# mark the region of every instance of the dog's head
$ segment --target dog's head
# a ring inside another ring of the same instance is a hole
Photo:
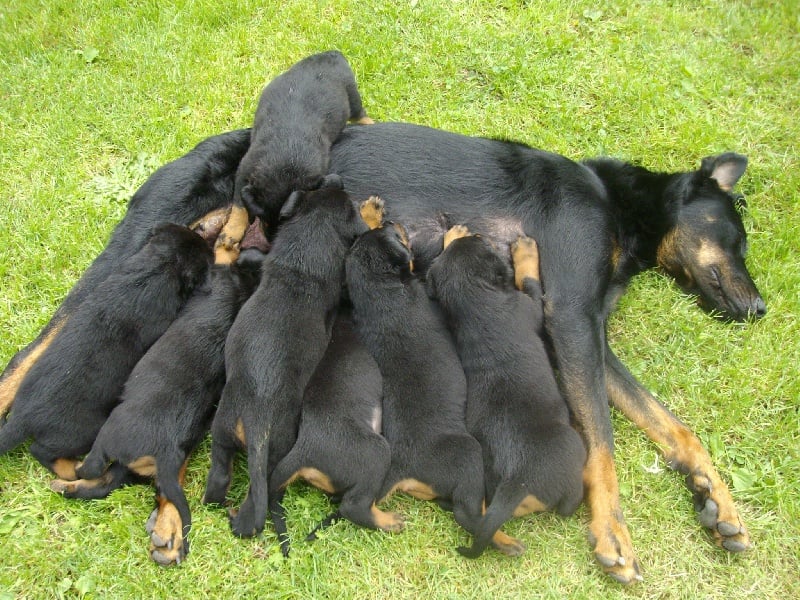
[[[206,241],[198,234],[186,227],[170,223],[165,223],[155,227],[142,251],[143,255],[150,261],[154,268],[162,268],[176,274],[181,284],[182,291],[187,294],[206,281],[210,266],[213,262],[214,256]]]
[[[386,223],[381,227],[370,229],[359,237],[349,251],[346,263],[346,267],[348,286],[357,281],[367,282],[390,279],[404,280],[412,276],[412,265],[413,255],[408,243],[408,238],[404,229],[401,225],[393,223]]]
[[[745,265],[747,246],[746,232],[736,203],[744,203],[731,191],[747,167],[747,158],[732,152],[704,158],[700,170],[685,174],[676,181],[677,193],[676,221],[659,246],[657,255],[658,263],[688,293],[696,294],[702,307],[727,319],[738,321],[762,317],[766,312],[766,306]]]

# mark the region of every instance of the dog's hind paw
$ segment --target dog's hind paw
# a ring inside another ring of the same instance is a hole
[[[153,561],[163,566],[178,565],[183,561],[188,551],[188,545],[182,535],[183,528],[179,513],[172,503],[166,502],[153,510],[145,526],[146,530],[150,537],[150,556]]]
[[[496,531],[492,538],[492,546],[500,552],[508,556],[521,556],[526,550],[526,546],[519,540],[508,535],[501,531]]]
[[[443,248],[445,249],[454,241],[461,238],[470,236],[471,234],[468,228],[464,225],[458,224],[460,225],[455,225],[448,230],[445,235],[443,241]]]
[[[739,516],[727,487],[721,482],[718,486],[713,485],[710,478],[702,474],[694,473],[686,476],[686,484],[693,494],[694,505],[700,522],[703,526],[711,530],[717,545],[731,552],[743,552],[752,547],[749,535]]]
[[[253,511],[248,508],[246,501],[239,510],[230,509],[228,513],[231,530],[234,535],[241,538],[247,538],[254,537],[260,534],[263,529],[263,524],[259,527],[255,522]]]

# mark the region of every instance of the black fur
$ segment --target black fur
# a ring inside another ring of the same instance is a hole
[[[121,263],[76,309],[52,343],[33,366],[20,385],[10,417],[0,432],[0,453],[8,451],[29,437],[35,439],[29,450],[44,465],[52,469],[55,459],[79,457],[90,449],[98,432],[118,400],[124,384],[137,362],[170,325],[194,289],[205,282],[212,255],[207,243],[197,234],[182,226],[168,224],[157,227],[141,250]]]
[[[295,442],[303,392],[327,347],[343,284],[344,256],[351,243],[366,227],[350,197],[341,190],[325,188],[312,192],[294,192],[284,206],[280,231],[264,264],[261,284],[242,308],[227,338],[225,356],[227,380],[212,427],[212,461],[204,501],[214,503],[223,503],[230,480],[230,470],[236,450],[246,446],[250,483],[248,494],[238,513],[231,517],[232,531],[239,536],[252,536],[263,530],[268,508],[268,478],[274,467],[290,450]],[[237,434],[237,425],[246,440],[245,445]]]
[[[124,468],[144,457],[153,457],[155,466],[155,480],[159,495],[176,506],[182,522],[182,544],[177,562],[188,552],[188,536],[191,526],[190,510],[181,485],[179,474],[185,462],[208,430],[213,413],[225,382],[224,348],[226,336],[240,307],[253,291],[259,280],[260,265],[259,261],[242,265],[214,266],[211,271],[210,289],[198,290],[189,300],[180,315],[137,364],[126,382],[121,401],[100,430],[92,448],[76,472],[81,479],[94,480],[106,474],[101,485],[83,485],[79,482],[60,484],[65,496],[85,499],[103,497],[127,481],[130,475]],[[155,550],[152,557],[159,562],[172,562],[173,558]],[[106,472],[112,461],[117,462]]]
[[[391,447],[391,464],[379,497],[389,494],[399,482],[412,478],[432,488],[435,497],[451,500],[456,521],[470,532],[474,532],[480,518],[484,493],[483,473],[480,444],[467,432],[465,421],[466,380],[453,342],[437,306],[428,298],[422,284],[410,271],[411,254],[395,227],[389,225],[367,232],[356,241],[347,257],[346,266],[347,285],[352,303],[356,331],[379,365],[383,378],[383,432]]]
[[[386,528],[388,524],[376,522],[373,509],[390,463],[390,447],[381,433],[382,378],[377,364],[355,334],[349,310],[341,306],[334,325],[330,343],[304,393],[298,437],[294,447],[276,467],[271,476],[270,492],[273,520],[284,554],[288,554],[289,542],[280,501],[287,483],[302,468],[313,468],[327,476],[333,489],[324,490],[341,497],[337,515],[368,528]],[[395,515],[391,515],[395,529],[402,528],[402,521]]]
[[[460,548],[461,553],[475,558],[488,546],[494,533],[513,513],[526,497],[533,496],[547,509],[553,509],[564,515],[573,513],[583,494],[582,473],[586,454],[581,438],[570,425],[568,409],[559,391],[543,342],[544,326],[541,284],[531,277],[525,280],[524,294],[514,287],[514,275],[505,258],[500,256],[483,237],[468,236],[454,240],[432,264],[428,272],[427,286],[431,294],[439,301],[453,334],[467,381],[467,428],[482,446],[488,508],[476,532],[472,548]]]
[[[350,119],[358,119],[366,117],[353,73],[345,57],[338,50],[308,56],[274,79],[263,89],[255,115],[251,145],[244,157],[236,175],[235,201],[246,208],[251,218],[258,217],[265,223],[272,238],[281,206],[292,191],[314,189],[320,186],[328,171],[330,147]]]

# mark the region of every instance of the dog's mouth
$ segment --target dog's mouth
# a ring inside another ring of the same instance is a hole
[[[697,296],[698,300],[698,305],[706,311],[722,320],[740,322],[759,319],[765,315],[767,311],[766,304],[756,288],[749,275],[734,274],[728,273],[723,268],[713,265],[706,268],[701,272],[681,280],[676,280],[685,292]]]

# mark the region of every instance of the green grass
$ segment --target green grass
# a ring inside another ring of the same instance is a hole
[[[604,578],[585,542],[589,514],[584,508],[569,520],[546,515],[515,521],[507,529],[529,546],[525,557],[511,560],[491,552],[473,563],[458,556],[453,547],[466,539],[450,517],[431,504],[396,497],[389,505],[408,516],[407,532],[392,536],[339,523],[312,545],[297,543],[291,561],[280,559],[272,533],[247,541],[232,538],[222,513],[199,505],[209,458],[206,444],[191,463],[187,489],[194,513],[193,551],[181,568],[163,569],[149,561],[143,524],[153,506],[150,488],[130,487],[94,503],[70,502],[48,490],[49,474],[21,448],[0,458],[0,598],[238,597],[469,598],[571,597],[714,598],[787,598],[800,596],[800,470],[799,445],[800,281],[800,147],[800,13],[794,0],[516,1],[204,2],[23,0],[0,7],[0,309],[2,365],[35,336],[75,281],[103,246],[132,192],[156,166],[182,155],[203,137],[250,124],[259,92],[265,82],[308,53],[336,47],[351,59],[369,114],[379,120],[406,120],[470,134],[515,138],[577,159],[604,153],[667,171],[695,168],[703,156],[727,150],[748,154],[751,164],[739,187],[748,199],[749,266],[770,308],[763,321],[745,326],[721,324],[703,313],[669,281],[654,272],[637,279],[609,324],[610,341],[631,370],[702,437],[732,490],[755,543],[752,552],[734,557],[714,547],[694,518],[689,495],[678,474],[654,468],[658,449],[620,415],[614,416],[623,504],[646,581],[625,589]],[[304,533],[330,508],[320,493],[300,486],[289,497],[290,530]],[[233,492],[241,499],[247,479],[239,467]]]

